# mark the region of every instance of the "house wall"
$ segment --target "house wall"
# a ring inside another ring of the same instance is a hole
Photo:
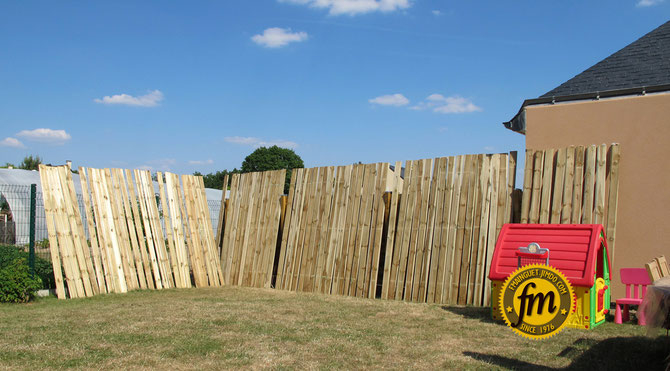
[[[558,148],[573,145],[584,145],[620,142],[621,155],[620,168],[620,187],[617,222],[616,245],[610,252],[612,263],[613,300],[625,295],[625,288],[620,282],[619,269],[625,267],[644,267],[644,263],[659,255],[670,257],[670,93],[587,101],[533,106],[526,107],[526,148],[535,149]]]

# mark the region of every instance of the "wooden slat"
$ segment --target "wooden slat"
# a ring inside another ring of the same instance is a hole
[[[423,195],[428,194],[428,190],[425,189],[424,174],[426,171],[426,160],[417,160],[416,167],[412,181],[414,192],[412,197],[410,210],[413,215],[411,221],[410,237],[408,243],[408,252],[406,269],[405,273],[404,290],[403,300],[408,301],[412,301],[412,289],[414,282],[414,276],[416,264],[418,237],[420,228],[422,212],[422,203]]]
[[[333,166],[325,168],[325,182],[321,190],[322,196],[322,202],[320,216],[320,232],[318,236],[315,274],[315,283],[313,291],[323,293],[325,289],[328,273],[329,247],[330,233],[332,233],[332,227],[333,205],[335,193],[334,182],[335,184],[335,170]]]
[[[107,293],[107,286],[106,286],[101,258],[101,254],[96,231],[95,223],[92,212],[92,206],[89,193],[87,177],[85,168],[79,167],[80,184],[82,191],[82,196],[84,203],[85,214],[87,222],[90,240],[92,256],[99,293]]]
[[[138,197],[142,218],[147,247],[148,252],[153,274],[155,287],[157,289],[161,289],[165,287],[164,282],[163,273],[159,266],[159,258],[156,252],[154,235],[151,224],[149,212],[147,206],[148,202],[142,174],[141,170],[134,170],[134,178],[138,193]],[[150,198],[153,194],[153,188],[152,190]]]
[[[650,278],[652,282],[659,280],[662,277],[661,274],[658,264],[655,260],[653,260],[646,263],[645,262],[645,267]]]
[[[522,200],[521,219],[521,223],[525,224],[530,222],[530,211],[531,197],[533,190],[534,161],[535,157],[535,151],[527,148],[526,152],[525,165],[524,176],[523,191]]]
[[[341,237],[344,226],[343,225],[346,215],[344,206],[345,202],[344,198],[346,197],[344,184],[345,184],[345,166],[338,166],[335,170],[333,188],[333,199],[330,219],[331,219],[330,227],[327,238],[327,247],[328,253],[325,268],[325,279],[320,292],[330,294],[332,291],[334,277],[339,260],[338,258],[341,250]]]
[[[98,236],[98,240],[101,253],[101,261],[103,265],[103,272],[108,292],[117,292],[120,284],[118,275],[115,266],[115,260],[113,254],[112,243],[107,226],[108,222],[108,217],[104,203],[99,177],[99,169],[89,169],[89,174],[90,186],[93,209],[96,222],[96,231]]]
[[[352,172],[347,210],[347,217],[345,227],[345,235],[343,243],[342,268],[341,273],[341,278],[338,289],[338,294],[345,295],[349,295],[350,286],[354,255],[355,244],[358,231],[357,229],[358,223],[363,182],[364,169],[364,165],[353,165]]]
[[[382,292],[381,297],[385,299],[389,299],[391,273],[393,257],[396,253],[394,249],[397,220],[398,220],[398,205],[401,188],[400,183],[402,167],[402,162],[395,162],[394,173],[394,179],[392,183],[389,217],[386,239],[384,274],[382,284]]]
[[[280,257],[277,274],[276,285],[277,288],[285,289],[287,280],[291,273],[290,269],[292,260],[294,245],[294,240],[297,232],[296,223],[300,213],[300,206],[302,194],[298,189],[302,182],[303,169],[293,169],[290,182],[289,195],[286,212],[284,227],[282,234],[282,241],[280,249]]]
[[[555,152],[552,148],[544,151],[544,161],[542,173],[541,196],[539,222],[544,224],[549,223],[552,191],[552,185],[554,165],[554,158]]]
[[[204,254],[202,237],[199,228],[198,217],[195,204],[193,185],[188,175],[181,175],[181,181],[183,190],[185,210],[187,216],[190,239],[189,249],[192,265],[194,268],[194,275],[197,274],[199,278],[196,282],[196,287],[206,287],[210,285],[211,267],[208,267]]]
[[[451,248],[449,244],[449,238],[450,234],[449,223],[452,216],[453,206],[455,174],[457,157],[449,157],[447,162],[445,190],[443,212],[441,227],[440,252],[438,260],[438,267],[436,285],[435,302],[444,304],[447,300],[447,280],[449,275],[451,252]]]
[[[430,208],[429,207],[430,198],[432,190],[431,173],[433,166],[433,159],[424,160],[423,172],[421,182],[422,193],[421,197],[419,222],[414,245],[416,249],[414,265],[414,271],[411,283],[411,295],[409,299],[412,301],[425,301],[425,297],[419,297],[426,294],[424,290],[423,294],[421,289],[424,285],[424,281],[422,281],[422,275],[426,276],[423,271],[424,267],[424,260],[427,250],[426,236],[427,234]]]
[[[357,269],[352,269],[352,288],[353,292],[349,295],[363,297],[363,293],[366,292],[365,287],[365,270],[366,270],[370,244],[370,231],[372,215],[373,191],[377,174],[375,164],[369,164],[365,166],[365,176],[363,188],[363,192],[361,198],[361,207],[358,228],[359,234],[357,239],[355,261]]]
[[[70,298],[76,298],[85,296],[84,288],[74,250],[73,242],[71,238],[69,222],[68,221],[64,203],[64,193],[62,189],[59,171],[57,168],[50,168],[47,175],[49,179],[52,194],[54,202],[56,232],[64,269],[65,273],[65,278]]]
[[[474,186],[477,187],[475,193],[475,203],[473,208],[474,218],[472,222],[472,231],[470,255],[468,265],[467,293],[466,302],[467,305],[473,305],[475,300],[475,285],[479,278],[477,274],[478,262],[481,247],[480,242],[481,219],[486,196],[484,192],[486,187],[486,180],[488,173],[483,174],[486,155],[478,155]]]
[[[187,250],[184,233],[182,216],[180,211],[179,204],[182,201],[177,186],[179,182],[179,178],[176,174],[166,173],[166,192],[170,223],[174,240],[174,249],[177,260],[177,269],[181,278],[181,285],[188,288],[192,286],[190,274],[190,269]]]
[[[114,232],[116,235],[123,268],[129,290],[133,290],[139,288],[137,273],[132,255],[125,216],[122,212],[120,189],[119,185],[113,181],[110,169],[104,169],[104,180],[107,187],[112,213],[112,218],[114,225]]]
[[[288,245],[286,266],[289,273],[285,278],[284,288],[288,290],[295,290],[298,281],[301,253],[302,241],[304,241],[304,223],[306,223],[308,206],[308,176],[311,173],[306,169],[300,169],[299,176],[300,181],[296,183],[296,197],[298,202],[295,207],[293,221]]]
[[[345,167],[342,194],[341,226],[338,230],[339,237],[336,242],[338,250],[333,275],[334,276],[331,293],[336,294],[342,294],[345,280],[344,276],[346,271],[346,266],[348,262],[348,252],[350,227],[353,211],[353,198],[354,188],[351,184],[356,184],[358,178],[357,173],[357,168],[354,168],[354,165],[349,165]]]
[[[369,271],[370,282],[368,286],[367,298],[375,298],[376,296],[378,285],[378,278],[380,271],[380,257],[382,245],[383,224],[385,213],[385,205],[384,196],[390,169],[388,163],[380,163],[378,166],[378,171],[377,184],[374,197],[375,197],[376,208],[373,212],[373,216],[377,216],[374,225],[374,238],[372,250],[372,265]]]
[[[610,148],[610,170],[608,182],[608,198],[607,202],[608,206],[606,225],[605,224],[607,241],[611,261],[614,259],[615,248],[616,226],[618,203],[619,175],[620,152],[619,145],[613,144]]]
[[[597,149],[595,145],[587,147],[586,152],[585,174],[584,179],[584,196],[582,208],[582,218],[581,222],[584,224],[592,224],[593,222],[594,201],[596,174],[596,155]]]
[[[468,278],[470,262],[472,229],[473,214],[477,200],[477,195],[478,173],[477,168],[478,156],[470,155],[470,163],[467,168],[468,184],[468,195],[466,203],[464,219],[462,219],[462,229],[463,231],[462,242],[457,248],[460,250],[461,256],[460,274],[459,277],[457,303],[460,305],[465,305],[467,301]]]
[[[606,193],[607,189],[606,184],[607,144],[602,144],[597,147],[596,156],[595,183],[594,205],[593,218],[593,222],[596,224],[605,224]]]
[[[407,296],[407,272],[411,267],[410,262],[412,233],[415,218],[418,225],[417,211],[415,213],[417,195],[420,188],[418,182],[420,182],[423,165],[421,161],[418,161],[407,161],[406,169],[410,168],[409,177],[406,176],[404,181],[407,186],[407,192],[403,192],[403,198],[407,197],[405,208],[404,220],[402,234],[402,238],[400,246],[400,251],[396,289],[395,296],[396,300],[404,300]]]
[[[442,228],[444,220],[444,199],[446,187],[446,174],[448,158],[444,157],[435,160],[435,168],[433,174],[433,185],[435,189],[434,197],[431,200],[430,205],[433,209],[431,213],[432,220],[429,221],[430,230],[429,235],[430,250],[429,259],[427,262],[427,273],[426,302],[431,303],[435,303],[435,294],[437,283],[436,284],[440,259],[440,248]]]
[[[144,289],[148,287],[146,279],[145,270],[142,259],[141,248],[137,237],[138,233],[135,225],[131,207],[130,206],[127,185],[123,174],[123,170],[119,169],[112,169],[112,175],[120,191],[120,207],[123,211],[128,233],[128,237],[130,241],[130,248],[136,271],[137,279],[139,284],[139,288]]]
[[[485,155],[483,161],[480,178],[480,183],[482,199],[479,225],[478,242],[479,250],[476,259],[476,264],[472,303],[474,305],[482,305],[483,293],[483,289],[487,278],[486,275],[487,262],[486,261],[488,249],[493,249],[493,246],[488,246],[488,231],[491,206],[492,181],[491,166],[492,155]],[[508,183],[512,185],[511,188],[514,189],[513,181]],[[512,169],[511,174],[514,178],[514,172]]]
[[[179,288],[185,288],[189,286],[186,282],[188,278],[184,276],[177,258],[178,254],[176,253],[176,249],[170,215],[170,211],[168,206],[162,172],[156,172],[159,189],[159,195],[162,211],[166,237],[168,244],[169,261],[171,265],[176,287]]]
[[[544,163],[545,151],[536,151],[533,166],[532,189],[530,204],[529,223],[540,223],[540,216],[542,189],[542,175],[544,169],[543,165]]]
[[[571,223],[580,225],[582,217],[582,211],[583,189],[584,180],[585,148],[580,146],[575,149],[575,162],[574,183],[574,187],[572,195],[572,208]]]
[[[51,170],[44,165],[39,165],[40,180],[42,188],[43,198],[43,203],[45,211],[50,250],[50,254],[54,275],[54,279],[56,287],[56,292],[58,299],[65,299],[66,295],[63,278],[62,264],[57,235],[56,212],[53,199],[54,197],[52,193],[50,180],[48,174]]]
[[[239,203],[241,184],[241,174],[233,174],[231,178],[231,183],[230,196],[228,200],[228,206],[229,212],[226,213],[226,221],[225,234],[223,235],[222,250],[222,261],[224,276],[224,281],[228,284],[233,284],[233,261],[235,253],[234,248],[235,237],[237,233],[241,207]]]
[[[451,197],[451,209],[449,217],[448,229],[447,252],[445,267],[446,271],[443,286],[442,299],[442,303],[449,304],[453,303],[452,298],[452,287],[458,284],[458,278],[454,279],[454,277],[457,277],[456,266],[460,266],[460,260],[455,264],[456,247],[457,245],[456,241],[458,228],[458,221],[464,181],[467,187],[467,179],[465,176],[465,164],[466,156],[457,156],[455,163],[454,170],[453,189]],[[457,297],[457,291],[453,295]]]
[[[144,270],[144,274],[148,288],[152,289],[156,288],[155,279],[153,276],[149,254],[147,248],[147,240],[142,227],[143,225],[143,221],[140,212],[139,202],[136,191],[131,170],[125,168],[125,177],[127,181],[129,201],[133,216],[139,246],[139,250],[142,261],[142,267]]]
[[[275,282],[275,288],[283,288],[283,281],[285,273],[286,251],[288,240],[288,236],[291,230],[291,224],[294,210],[293,206],[295,199],[295,189],[296,185],[297,169],[293,169],[290,180],[289,191],[286,206],[286,208],[283,225],[281,227],[281,236],[282,236],[279,254],[280,253],[277,269],[277,276]]]
[[[224,180],[222,188],[222,195],[217,223],[216,234],[216,245],[220,250],[222,243],[222,238],[224,223],[225,208],[227,189],[228,191],[228,184],[229,176],[227,173],[224,177]]]
[[[494,154],[491,159],[490,175],[491,179],[491,189],[490,187],[491,196],[488,226],[488,239],[485,266],[490,267],[492,257],[495,244],[498,236],[496,233],[497,228],[499,193],[501,186],[496,175],[499,173],[501,156],[500,154]],[[483,305],[488,305],[491,299],[490,295],[491,293],[490,281],[485,273],[485,280],[483,290]],[[542,156],[542,152],[535,153],[536,159]],[[536,160],[533,166],[539,165]],[[536,180],[534,175],[533,179],[533,183]]]
[[[414,168],[414,161],[406,161],[403,184],[402,196],[399,200],[399,204],[396,234],[394,240],[394,252],[392,258],[392,262],[389,283],[389,288],[388,299],[402,300],[402,292],[404,285],[404,269],[401,277],[401,266],[406,265],[407,253],[405,235],[407,235],[407,242],[409,239],[409,230],[411,227],[411,220],[412,214],[408,207],[410,203],[410,187],[412,184],[412,179]]]
[[[575,146],[571,146],[566,149],[565,173],[562,200],[562,206],[560,224],[570,224],[572,213],[572,204],[575,173]]]
[[[555,224],[560,223],[563,203],[563,195],[565,187],[565,177],[567,157],[566,148],[560,148],[556,153],[556,168],[554,174],[554,181],[551,205],[550,223]]]
[[[213,231],[210,212],[205,191],[204,180],[202,176],[193,176],[192,178],[195,185],[195,194],[197,203],[202,220],[200,226],[206,242],[206,256],[211,265],[211,268],[213,272],[213,278],[209,280],[214,282],[209,284],[214,287],[223,285],[223,276],[218,251],[216,247],[215,237]]]

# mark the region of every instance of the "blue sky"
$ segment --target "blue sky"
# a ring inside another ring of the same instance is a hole
[[[414,159],[470,153],[524,151],[524,136],[505,130],[501,123],[512,118],[524,100],[541,95],[670,19],[670,1],[648,0],[604,1],[492,1],[359,0],[229,0],[225,1],[108,1],[104,2],[2,1],[0,7],[0,162],[19,163],[26,154],[39,154],[47,163],[60,164],[72,159],[74,166],[142,168],[180,173],[209,172],[237,167],[257,146],[274,144],[294,148],[308,167]]]

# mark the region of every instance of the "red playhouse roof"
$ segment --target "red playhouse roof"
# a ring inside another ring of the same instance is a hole
[[[516,269],[518,262],[516,252],[520,246],[527,246],[533,242],[537,243],[543,248],[550,249],[549,265],[558,269],[568,278],[573,286],[593,287],[596,265],[597,249],[602,241],[608,254],[606,240],[600,238],[604,233],[602,225],[596,224],[569,225],[551,224],[505,224],[502,228],[496,244],[490,268],[489,279],[494,280],[504,280]],[[611,272],[611,265],[608,258],[608,267]]]

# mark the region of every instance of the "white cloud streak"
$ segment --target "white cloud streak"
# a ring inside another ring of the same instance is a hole
[[[62,144],[71,139],[71,135],[64,130],[55,130],[47,128],[40,128],[32,130],[24,130],[16,134],[16,136],[32,141],[54,144]]]
[[[375,12],[381,12],[388,13],[409,8],[412,5],[410,0],[278,0],[281,2],[304,5],[319,9],[327,9],[330,15],[336,16],[339,15],[347,15],[351,16]]]
[[[26,148],[24,144],[22,142],[15,138],[11,137],[8,137],[0,141],[0,146],[6,147],[19,148]]]
[[[232,137],[225,137],[224,140],[229,143],[251,146],[252,147],[270,147],[275,145],[279,147],[285,148],[289,148],[294,149],[299,145],[295,142],[278,139],[276,140],[265,140],[260,138],[254,137],[246,137],[234,136]]]
[[[410,109],[417,110],[432,110],[433,112],[446,114],[459,113],[466,113],[479,111],[483,110],[468,99],[458,96],[445,97],[440,94],[431,94],[422,102],[414,106],[410,107]]]
[[[291,32],[291,28],[280,28],[274,27],[265,29],[262,34],[258,34],[251,37],[251,40],[257,44],[269,48],[279,48],[294,42],[301,42],[307,40],[308,34],[304,32]]]
[[[189,161],[189,164],[192,165],[203,165],[212,164],[215,162],[211,159],[207,159],[209,160],[193,160]]]
[[[152,172],[159,171],[171,171],[172,166],[177,163],[176,159],[170,158],[164,158],[162,159],[154,160],[146,162],[145,164],[138,167],[141,170],[148,170]]]
[[[648,7],[657,5],[664,2],[666,0],[641,0],[635,5],[638,7]]]
[[[409,104],[409,100],[402,94],[397,93],[395,94],[379,96],[375,98],[369,100],[370,103],[379,105],[392,106],[403,106]]]
[[[158,90],[154,90],[144,95],[135,97],[127,94],[120,94],[109,96],[105,96],[101,99],[95,98],[94,102],[102,104],[115,105],[124,105],[142,107],[155,107],[165,98],[162,92]]]

